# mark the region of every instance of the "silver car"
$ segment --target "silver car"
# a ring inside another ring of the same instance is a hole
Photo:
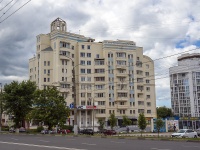
[[[198,135],[199,137],[200,135],[200,129],[199,127],[196,131]]]

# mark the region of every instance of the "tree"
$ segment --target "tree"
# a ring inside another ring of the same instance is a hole
[[[171,109],[164,106],[165,107],[158,107],[157,110],[157,117],[160,118],[172,117],[173,115],[172,110]]]
[[[115,125],[116,127],[117,122],[117,118],[116,118],[114,113],[110,114],[109,120],[111,128],[112,130]]]
[[[13,118],[16,128],[19,128],[25,120],[26,116],[30,111],[33,103],[34,92],[36,89],[36,85],[34,82],[28,81],[22,81],[20,84],[18,81],[14,81],[9,84],[6,84],[4,87],[4,107],[7,114],[10,114],[14,116]]]
[[[123,116],[123,121],[122,125],[125,126],[131,125],[132,122],[127,116]]]
[[[60,125],[60,126],[64,125],[65,122],[66,124],[66,119],[69,117],[70,113],[70,112],[69,108],[66,107],[66,103],[63,97],[61,95],[60,97],[59,91],[55,88],[57,87],[48,87],[47,89],[41,90],[36,90],[35,95],[33,109],[31,112],[31,118],[37,120],[41,122],[45,122],[48,126],[48,129],[52,129],[53,126]]]
[[[103,120],[101,119],[98,120],[99,128],[98,126],[99,131],[102,131],[104,128],[104,124],[105,124]]]
[[[164,121],[163,123],[162,119],[158,118],[155,122],[156,126],[156,129],[158,133],[158,137],[159,137],[159,133],[161,128],[164,126]]]
[[[139,128],[141,131],[141,135],[142,137],[142,133],[144,129],[146,129],[147,124],[146,119],[143,113],[140,113],[138,119],[138,124]]]

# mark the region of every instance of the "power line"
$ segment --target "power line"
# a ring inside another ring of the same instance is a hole
[[[26,5],[32,0],[30,0],[25,3],[12,13],[0,22],[1,23],[2,23],[14,14]]]
[[[151,62],[156,61],[170,57],[175,56],[181,54],[183,54],[187,52],[193,51],[199,49],[200,49],[199,47],[197,48],[196,48],[182,52],[171,55],[170,55],[163,57],[158,58],[150,61],[142,62],[142,64],[145,64]],[[110,70],[117,70],[117,68],[115,69],[109,69],[104,71],[104,73]],[[133,66],[133,67],[137,65],[127,65],[129,66],[124,66],[127,67],[132,67]],[[85,75],[83,74],[77,74],[79,75],[74,75],[76,76]],[[93,73],[88,74],[88,75],[95,74],[95,72]],[[71,76],[66,77],[69,78],[73,76]],[[85,66],[84,64],[83,66]],[[110,64],[109,66],[111,66]]]
[[[9,5],[13,0],[12,0],[9,2],[1,9],[0,10],[1,11]]]
[[[0,17],[1,19],[14,5],[19,1],[16,0],[14,4],[9,7]]]

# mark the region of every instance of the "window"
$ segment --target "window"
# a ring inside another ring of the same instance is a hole
[[[44,69],[44,74],[46,74],[46,69]]]
[[[87,65],[91,65],[91,61],[87,61]]]
[[[48,61],[48,66],[50,66],[50,61]]]
[[[151,106],[151,102],[147,102],[147,106]]]
[[[87,53],[87,57],[91,57],[91,53]]]
[[[48,78],[48,82],[50,82],[50,78]]]
[[[99,58],[99,54],[96,54],[96,58]]]
[[[80,46],[83,48],[81,49],[84,49],[84,45]]]
[[[85,97],[85,93],[81,93],[81,97]]]
[[[85,69],[81,69],[81,73],[85,73]]]
[[[147,110],[147,114],[150,114],[151,112],[151,110]]]
[[[132,110],[130,110],[130,114],[132,114]]]
[[[85,81],[85,77],[81,77],[81,81]]]
[[[44,82],[46,82],[46,78],[44,78]]]
[[[91,77],[87,77],[87,81],[91,81]]]
[[[74,46],[72,46],[72,50],[74,50]]]
[[[145,75],[148,76],[149,76],[149,72],[145,72]]]
[[[146,83],[150,83],[150,80],[146,80]]]
[[[46,66],[46,61],[44,61],[44,66]]]
[[[85,65],[85,61],[83,60],[81,60],[80,63],[81,65]]]
[[[149,91],[150,91],[150,87],[146,87],[146,90]]]
[[[146,69],[148,69],[149,68],[149,64],[146,64]]]
[[[90,45],[87,45],[87,49],[90,49]]]
[[[145,98],[150,99],[150,95],[146,95],[148,96]]]
[[[81,51],[80,56],[81,57],[85,57],[85,53],[82,53]]]
[[[64,42],[60,42],[60,47],[69,48],[69,45],[71,44]]]
[[[91,74],[91,69],[87,69],[87,73],[90,74]]]
[[[72,54],[72,58],[74,58],[74,54]]]

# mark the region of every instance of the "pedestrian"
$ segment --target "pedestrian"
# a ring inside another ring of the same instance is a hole
[[[175,123],[173,127],[175,133],[176,130],[176,126]]]
[[[129,133],[129,127],[127,125],[127,133]]]

